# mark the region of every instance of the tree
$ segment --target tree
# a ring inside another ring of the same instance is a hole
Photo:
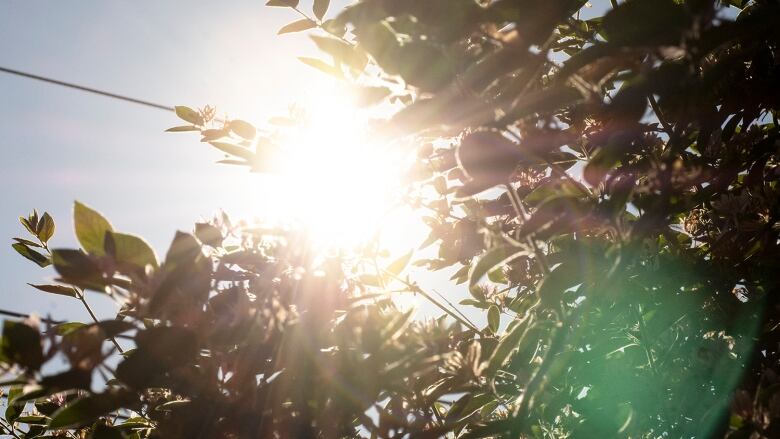
[[[431,233],[424,245],[438,245],[437,259],[415,261],[431,270],[460,267],[452,283],[465,285],[473,296],[460,304],[485,312],[489,326],[478,329],[442,303],[443,317],[433,322],[416,322],[393,306],[384,284],[394,281],[433,300],[402,272],[406,256],[385,268],[351,274],[345,259],[316,260],[302,250],[301,235],[289,230],[239,230],[224,216],[177,235],[163,261],[138,237],[116,232],[99,213],[79,203],[75,208],[76,233],[83,249],[49,250],[46,244],[55,226],[48,214],[21,219],[38,241],[17,238],[16,250],[40,265],[54,264],[61,284],[35,288],[84,300],[84,290],[104,291],[123,300],[118,319],[85,325],[61,324],[40,332],[33,323],[5,322],[0,360],[20,373],[12,384],[36,384],[32,390],[12,387],[5,425],[31,437],[74,429],[96,437],[180,437],[353,436],[366,433],[376,437],[519,437],[686,436],[773,437],[778,435],[778,330],[780,323],[778,300],[778,137],[780,6],[776,1],[636,0],[617,3],[601,18],[580,19],[586,1],[363,0],[324,21],[328,1],[315,1],[314,17],[299,10],[297,1],[273,1],[268,5],[295,9],[306,17],[283,28],[279,33],[312,30],[314,42],[333,62],[306,58],[304,63],[361,86],[366,105],[388,99],[404,105],[380,130],[384,136],[405,136],[419,141],[419,159],[410,173],[415,188],[433,187],[436,191],[420,191]],[[264,170],[255,128],[243,121],[214,122],[213,112],[177,107],[177,114],[189,124],[172,131],[196,131],[238,165]],[[40,367],[59,353],[69,359],[69,370],[43,376]],[[105,360],[123,348],[115,337],[130,332],[134,348],[123,353],[115,369]],[[89,386],[95,370],[112,376],[103,390]],[[38,412],[21,418],[26,402],[34,402]],[[728,19],[727,8],[740,11],[735,19]]]

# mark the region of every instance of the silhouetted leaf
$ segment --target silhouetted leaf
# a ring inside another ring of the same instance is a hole
[[[55,412],[52,417],[49,428],[56,429],[68,428],[93,422],[99,417],[106,415],[118,409],[131,400],[131,395],[122,391],[107,391],[106,393],[100,394],[88,395],[75,400]]]
[[[326,13],[330,4],[330,0],[313,0],[313,10],[314,14],[318,19],[322,20]]]
[[[27,284],[39,290],[50,293],[72,297],[78,297],[78,296],[73,287],[65,286],[61,285],[33,284],[29,283]]]
[[[36,371],[40,368],[44,361],[41,336],[38,330],[25,323],[8,320],[3,321],[2,339],[0,343],[0,358],[11,363],[16,364],[32,371]]]

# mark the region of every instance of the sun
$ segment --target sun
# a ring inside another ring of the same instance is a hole
[[[317,246],[342,248],[355,246],[384,234],[384,241],[398,246],[399,240],[407,241],[403,228],[409,226],[410,210],[403,206],[404,185],[402,176],[409,159],[409,150],[388,139],[383,139],[373,134],[371,126],[377,112],[355,106],[348,93],[341,91],[313,96],[295,107],[297,115],[292,125],[275,131],[275,150],[269,172],[257,178],[256,196],[262,199],[262,209],[256,212],[258,216],[284,224],[294,224],[304,229]]]

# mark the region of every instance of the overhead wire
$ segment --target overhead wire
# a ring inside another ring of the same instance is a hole
[[[72,83],[26,72],[6,67],[0,66],[0,72],[48,83],[85,92],[136,104],[161,110],[168,111],[175,111],[174,107],[160,104],[119,94]]]

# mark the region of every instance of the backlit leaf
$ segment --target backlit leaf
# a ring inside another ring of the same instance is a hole
[[[203,118],[199,112],[188,107],[184,106],[176,106],[175,111],[176,115],[181,119],[192,124],[197,125],[203,125],[204,121]]]
[[[469,274],[469,288],[472,289],[477,285],[488,272],[495,268],[527,253],[524,249],[507,245],[503,245],[491,249],[484,253],[473,266]]]
[[[78,240],[84,250],[91,254],[101,256],[105,254],[104,245],[105,236],[106,232],[112,232],[113,228],[107,219],[93,209],[77,201],[74,203],[74,220],[75,232]]]
[[[288,24],[282,27],[278,32],[279,35],[303,31],[314,28],[318,25],[315,22],[307,18],[303,18],[305,19],[298,20]]]

